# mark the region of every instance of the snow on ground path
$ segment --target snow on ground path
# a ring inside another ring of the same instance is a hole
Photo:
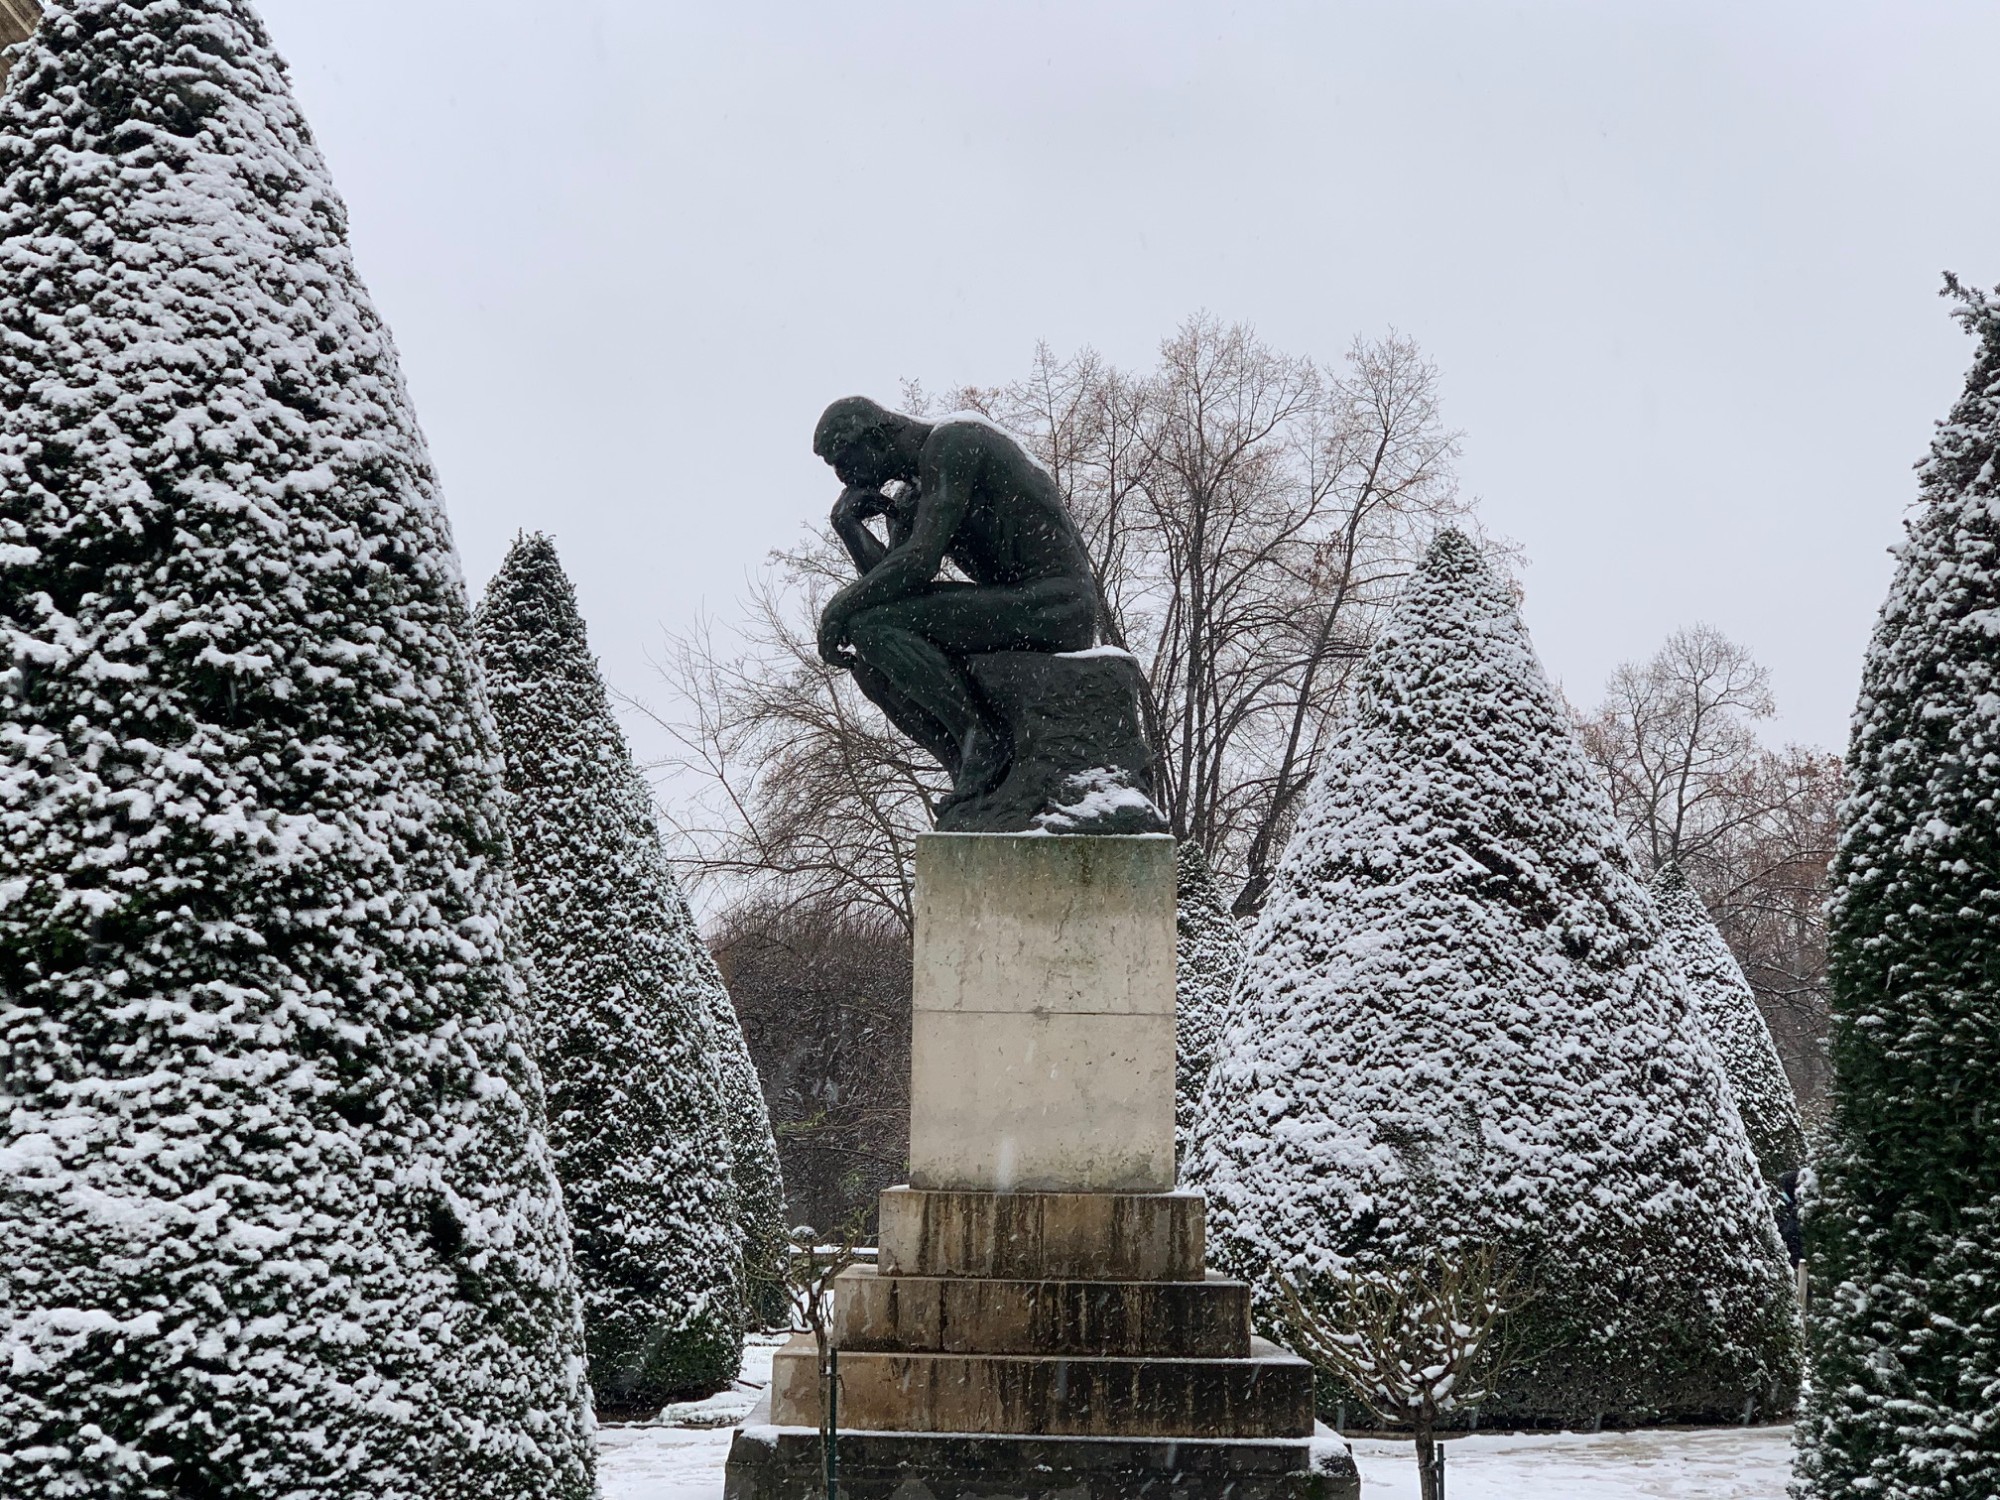
[[[734,1429],[677,1429],[648,1426],[609,1426],[600,1429],[598,1436],[599,1476],[603,1500],[721,1500],[724,1467]]]
[[[738,1377],[731,1387],[701,1401],[678,1403],[666,1407],[653,1423],[606,1425],[598,1431],[599,1476],[603,1500],[720,1500],[724,1468],[733,1433],[770,1382],[772,1359],[788,1334],[751,1334],[747,1340]]]
[[[1476,1435],[1447,1442],[1446,1491],[1451,1500],[1727,1500],[1784,1500],[1793,1450],[1788,1426],[1591,1434]],[[1410,1444],[1378,1439],[1359,1439],[1352,1446],[1363,1477],[1362,1500],[1416,1500],[1419,1488]]]
[[[1472,1436],[1448,1442],[1447,1492],[1451,1500],[1783,1500],[1790,1471],[1791,1443],[1788,1427],[1696,1429],[1630,1433]],[[599,1431],[599,1464],[604,1500],[720,1500],[731,1429],[690,1430],[648,1426],[613,1426]],[[1362,1500],[1415,1500],[1419,1489],[1409,1444],[1362,1438],[1353,1445],[1363,1477]]]

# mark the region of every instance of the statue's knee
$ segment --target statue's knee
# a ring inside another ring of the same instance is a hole
[[[865,657],[885,646],[896,631],[881,609],[870,609],[853,616],[847,625],[847,637],[857,651]]]

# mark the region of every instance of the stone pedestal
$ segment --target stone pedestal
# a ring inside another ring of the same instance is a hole
[[[911,1185],[922,1188],[1009,1191],[1146,1192],[1173,1189],[1175,846],[1167,836],[930,835],[918,839],[913,963]]]
[[[831,1336],[839,1351],[841,1492],[855,1500],[1168,1500],[1352,1500],[1359,1484],[1344,1443],[1314,1436],[1312,1370],[1303,1360],[1252,1335],[1248,1287],[1204,1271],[1205,1200],[1173,1189],[1174,853],[1165,837],[930,835],[919,841],[910,1186],[883,1193],[878,1265],[845,1272],[836,1287]],[[727,1500],[804,1500],[821,1495],[820,1382],[812,1337],[801,1334],[776,1355],[769,1397],[737,1436],[728,1465]]]
[[[0,0],[0,47],[10,47],[31,37],[39,25],[41,14],[41,0]],[[12,58],[0,56],[0,89],[4,87],[11,69]]]

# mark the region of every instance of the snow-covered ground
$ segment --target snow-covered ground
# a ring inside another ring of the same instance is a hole
[[[1783,1500],[1792,1452],[1787,1428],[1728,1428],[1597,1435],[1474,1436],[1450,1441],[1446,1488],[1451,1500]],[[604,1500],[719,1500],[731,1430],[622,1426],[601,1430],[599,1451]],[[1382,1440],[1358,1440],[1353,1447],[1363,1475],[1363,1500],[1414,1500],[1419,1493],[1409,1445]]]
[[[731,1436],[731,1429],[677,1429],[648,1426],[610,1426],[599,1429],[599,1474],[604,1500],[720,1500],[724,1467]]]
[[[1447,1492],[1451,1500],[1783,1500],[1789,1475],[1791,1448],[1789,1428],[1728,1428],[1599,1434],[1475,1435],[1448,1442]],[[663,1413],[664,1420],[707,1424],[698,1426],[630,1425],[604,1427],[599,1433],[599,1461],[604,1500],[719,1500],[731,1432],[769,1377],[773,1341],[757,1341],[747,1350],[743,1374],[733,1391]],[[1415,1500],[1418,1490],[1409,1444],[1361,1438],[1353,1446],[1363,1477],[1363,1500]]]
[[[1791,1467],[1790,1428],[1732,1428],[1594,1434],[1474,1435],[1448,1443],[1446,1494],[1453,1500],[1707,1500],[1783,1500]],[[1415,1500],[1419,1492],[1410,1445],[1364,1438],[1352,1444],[1363,1477],[1362,1500]]]

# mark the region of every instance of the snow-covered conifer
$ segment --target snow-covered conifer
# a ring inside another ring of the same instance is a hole
[[[1659,924],[1557,695],[1545,679],[1509,592],[1465,536],[1447,531],[1433,544],[1361,674],[1355,700],[1336,731],[1255,933],[1198,1113],[1188,1176],[1208,1191],[1217,1260],[1257,1284],[1265,1317],[1283,1331],[1281,1282],[1298,1286],[1309,1305],[1341,1282],[1476,1248],[1536,1290],[1513,1317],[1515,1346],[1534,1356],[1502,1381],[1487,1413],[1519,1420],[1697,1418],[1790,1403],[1799,1348],[1787,1266],[1728,1086],[1661,943]]]
[[[1211,1063],[1215,1039],[1243,960],[1243,937],[1230,917],[1203,851],[1196,842],[1182,841],[1177,848],[1176,953],[1176,1131],[1178,1152],[1185,1154],[1195,1110]]]
[[[697,982],[711,1029],[709,1056],[714,1069],[731,1153],[738,1243],[741,1249],[747,1310],[756,1324],[768,1328],[788,1325],[792,1303],[785,1275],[790,1248],[781,1165],[761,1081],[726,983],[683,896],[675,886],[677,917],[693,955]]]
[[[541,1083],[523,1044],[525,987],[507,942],[510,904],[498,749],[472,655],[465,591],[429,460],[389,340],[352,266],[340,203],[261,24],[244,0],[49,0],[0,106],[0,734],[0,1293],[0,1490],[11,1497],[584,1497],[593,1493],[589,1406],[569,1231],[542,1127]]]
[[[1848,755],[1849,790],[1834,868],[1829,940],[1834,1009],[1832,1110],[1828,1138],[1807,1203],[1807,1252],[1817,1294],[1811,1308],[1814,1381],[1801,1435],[1800,1471],[1807,1494],[1937,1500],[2000,1494],[2000,975],[2000,487],[2000,299],[1951,284],[1979,347],[1962,396],[1936,432],[1893,581],[1867,654]]]
[[[1669,947],[1677,961],[1690,996],[1729,1079],[1741,1117],[1764,1179],[1773,1183],[1802,1164],[1806,1141],[1797,1101],[1753,993],[1741,969],[1702,902],[1677,866],[1669,863],[1656,872],[1650,887]]]
[[[504,751],[523,940],[533,967],[540,1061],[549,1097],[550,1135],[576,1235],[592,1384],[600,1415],[656,1410],[667,1398],[731,1379],[740,1363],[743,1316],[742,1255],[726,1084],[731,1049],[718,1043],[709,958],[682,901],[654,821],[651,798],[614,716],[572,588],[546,535],[519,538],[490,583],[477,615],[477,630]]]

